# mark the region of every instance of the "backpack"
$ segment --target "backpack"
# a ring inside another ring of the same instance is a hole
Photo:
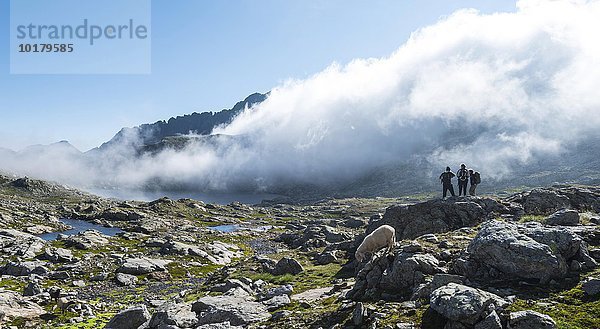
[[[468,173],[467,169],[460,169],[458,173],[459,178],[463,181],[467,179],[468,175]]]
[[[474,183],[476,184],[480,184],[481,182],[480,174],[479,172],[475,172],[474,175]]]

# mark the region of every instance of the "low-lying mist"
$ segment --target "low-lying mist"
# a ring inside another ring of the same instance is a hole
[[[600,121],[600,45],[598,41],[600,1],[554,1],[529,0],[518,2],[518,12],[483,15],[474,10],[463,10],[413,33],[409,40],[389,57],[355,60],[346,65],[335,64],[307,79],[289,81],[272,89],[267,100],[243,112],[232,123],[215,129],[212,133],[220,135],[207,142],[198,137],[182,148],[137,154],[137,137],[134,133],[123,143],[98,152],[78,153],[63,144],[41,152],[22,152],[17,155],[0,155],[0,167],[11,172],[55,180],[79,186],[98,186],[132,188],[159,188],[163,186],[219,191],[240,190],[278,191],[283,186],[298,184],[315,187],[351,183],[377,168],[406,168],[406,164],[427,163],[438,172],[449,165],[455,170],[461,162],[480,171],[489,179],[502,180],[520,167],[550,156],[558,156],[594,136]],[[423,180],[436,180],[429,170],[425,174],[415,167],[407,170],[407,175],[422,176]]]

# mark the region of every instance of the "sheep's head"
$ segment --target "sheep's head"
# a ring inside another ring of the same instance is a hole
[[[363,262],[365,258],[365,254],[362,252],[357,251],[355,254],[355,257],[358,262],[361,263]]]

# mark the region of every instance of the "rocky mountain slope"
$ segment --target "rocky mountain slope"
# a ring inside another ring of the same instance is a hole
[[[173,200],[164,198],[149,202],[107,200],[48,182],[0,175],[0,318],[4,325],[21,328],[419,328],[600,328],[600,216],[600,187],[563,185],[536,189],[500,198],[492,196],[439,199],[401,198],[333,199],[300,206],[269,201],[253,207],[237,203],[220,206],[189,199]],[[393,252],[375,251],[361,264],[354,259],[354,252],[366,234],[385,223],[395,228],[397,241]],[[78,219],[98,229],[58,236],[57,240],[42,240],[40,234],[68,229],[63,218]],[[120,228],[116,235],[108,234],[104,227]]]
[[[241,101],[235,104],[231,109],[227,109],[217,112],[203,112],[199,113],[195,112],[191,114],[181,116],[173,117],[165,121],[160,121],[150,124],[143,124],[139,126],[131,128],[124,128],[120,131],[109,141],[102,144],[99,148],[91,150],[91,152],[100,151],[119,144],[135,142],[137,146],[146,147],[161,143],[166,138],[189,134],[202,135],[209,135],[215,127],[229,123],[246,108],[250,107],[265,100],[269,94],[253,93]]]

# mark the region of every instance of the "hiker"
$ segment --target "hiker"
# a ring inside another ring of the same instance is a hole
[[[461,196],[461,194],[465,196],[467,195],[467,186],[469,179],[469,173],[467,169],[466,170],[466,166],[463,162],[463,164],[461,164],[461,169],[458,170],[456,175],[458,178],[459,192],[459,196]]]
[[[452,178],[456,176],[454,174],[451,170],[450,167],[446,167],[446,171],[441,174],[440,176],[440,180],[443,185],[443,197],[445,200],[447,193],[448,189],[453,197],[455,195],[452,183]]]
[[[481,182],[480,173],[475,171],[475,173],[473,169],[470,169],[469,172],[470,182],[470,186],[469,193],[471,196],[475,196],[475,192],[477,187]]]

